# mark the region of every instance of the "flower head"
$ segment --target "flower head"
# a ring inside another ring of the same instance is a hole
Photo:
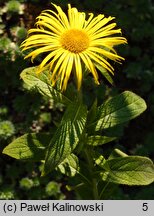
[[[117,45],[127,43],[126,38],[116,35],[121,33],[121,29],[115,29],[116,23],[112,22],[114,17],[105,18],[103,14],[101,14],[95,17],[91,12],[86,20],[86,14],[83,12],[79,12],[76,8],[72,8],[70,4],[68,6],[68,17],[59,6],[53,4],[57,12],[50,10],[45,10],[37,17],[36,28],[30,29],[28,33],[28,38],[23,42],[21,46],[23,51],[28,49],[35,48],[35,50],[31,51],[25,58],[31,57],[33,63],[34,58],[40,54],[45,53],[46,55],[41,63],[38,68],[38,73],[42,72],[44,69],[48,68],[51,73],[51,81],[54,86],[56,82],[60,78],[60,87],[62,91],[65,90],[72,71],[75,73],[77,82],[77,88],[80,89],[82,81],[83,65],[85,65],[92,74],[96,83],[99,84],[97,71],[96,70],[96,65],[99,65],[103,67],[108,71],[112,73],[114,69],[108,61],[108,59],[119,62],[124,59],[116,53],[114,46]]]

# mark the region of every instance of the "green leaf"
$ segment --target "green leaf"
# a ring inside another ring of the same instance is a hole
[[[108,71],[103,67],[100,65],[95,63],[95,65],[102,74],[107,80],[111,85],[114,85],[114,82]]]
[[[138,116],[143,112],[145,111],[147,107],[145,101],[140,97],[132,92],[126,91],[119,95],[112,98],[107,101],[99,107],[98,106],[97,118],[96,116],[97,121],[96,121],[91,125],[95,125],[95,131],[97,131],[115,126],[119,124],[121,124],[130,120],[133,119]]]
[[[51,139],[51,135],[48,133],[37,133],[39,134],[33,133],[28,133],[14,140],[14,141],[4,148],[3,153],[8,155],[12,157],[17,159],[30,160],[39,161],[44,159],[45,157],[45,152],[46,148],[49,144]]]
[[[59,169],[61,173],[66,175],[70,177],[72,177],[76,175],[77,172],[78,174],[79,170],[79,161],[77,156],[73,154],[69,155],[61,164],[59,164],[57,168],[58,168],[58,171]]]
[[[33,88],[37,88],[37,89],[42,95],[47,96],[54,99],[57,102],[59,102],[67,105],[71,103],[71,101],[64,95],[59,91],[53,88],[50,81],[49,76],[49,72],[47,71],[42,72],[41,74],[37,75],[36,71],[37,69],[37,67],[30,67],[25,69],[21,72],[20,76],[27,85],[28,85],[30,89]]]
[[[110,142],[118,138],[116,137],[109,137],[105,136],[93,135],[95,136],[90,136],[87,138],[87,142],[85,142],[89,145],[96,146],[105,144]]]
[[[127,156],[125,157],[121,157],[109,160],[107,160],[103,167],[105,170],[105,171],[100,173],[101,176],[103,181],[107,181],[119,184],[132,185],[147,185],[153,182],[154,180],[154,166],[152,162],[149,158],[145,157],[137,156]]]
[[[113,150],[108,158],[109,160],[114,159],[118,157],[124,157],[128,156],[128,155],[119,149],[117,149],[117,148]]]
[[[62,162],[70,155],[77,145],[82,134],[85,126],[87,115],[87,109],[84,104],[79,104],[78,101],[76,103],[69,105],[69,106],[64,115],[60,125],[53,137],[47,151],[45,163],[44,168],[43,175],[49,172]]]

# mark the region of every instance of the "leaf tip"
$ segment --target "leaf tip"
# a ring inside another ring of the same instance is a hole
[[[7,154],[7,147],[5,147],[2,152],[2,154]]]

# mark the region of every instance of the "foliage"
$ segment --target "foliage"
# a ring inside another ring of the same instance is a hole
[[[114,87],[111,88],[110,84],[104,85],[104,80],[101,81],[101,85],[97,87],[92,83],[91,79],[84,81],[83,90],[83,99],[87,106],[88,114],[86,119],[86,112],[80,112],[82,120],[78,117],[74,123],[74,132],[68,130],[70,137],[62,136],[61,130],[69,128],[69,118],[74,118],[68,115],[68,110],[73,110],[76,105],[69,100],[73,96],[75,101],[77,99],[76,92],[72,87],[63,96],[57,91],[55,92],[46,81],[47,79],[46,74],[42,74],[39,81],[34,75],[33,71],[24,70],[27,66],[19,47],[21,42],[25,39],[28,28],[32,27],[36,16],[45,8],[50,7],[50,1],[43,2],[39,0],[26,0],[14,1],[0,1],[0,71],[1,76],[0,87],[0,135],[0,149],[8,154],[8,148],[17,145],[16,140],[21,139],[23,144],[15,151],[12,149],[16,158],[21,158],[21,148],[24,147],[27,152],[23,162],[17,161],[1,154],[0,161],[1,165],[0,172],[0,199],[86,199],[91,194],[88,180],[92,174],[85,165],[85,158],[90,154],[89,150],[94,149],[98,149],[93,156],[95,164],[92,168],[95,172],[95,177],[99,178],[98,187],[100,192],[105,187],[106,189],[100,194],[100,198],[107,199],[153,199],[153,189],[152,185],[142,187],[138,185],[134,187],[120,186],[116,184],[110,183],[106,186],[106,181],[111,181],[120,184],[119,179],[124,179],[125,183],[131,182],[131,185],[136,185],[134,173],[142,180],[142,184],[147,184],[150,177],[145,180],[145,172],[152,173],[152,163],[147,157],[154,159],[153,138],[153,133],[154,127],[152,121],[154,114],[154,96],[153,87],[154,81],[153,66],[153,57],[151,53],[153,49],[153,6],[150,0],[141,0],[143,1],[131,0],[124,2],[123,0],[107,1],[98,1],[96,5],[93,0],[86,1],[74,0],[69,1],[69,2],[80,9],[88,12],[91,11],[108,15],[115,16],[119,26],[123,29],[124,34],[128,40],[128,46],[118,48],[118,53],[122,54],[126,59],[124,65],[116,67],[114,81],[115,79]],[[68,144],[62,156],[63,161],[60,160],[60,155],[56,155],[54,151],[55,147],[52,143],[56,140],[58,145],[60,139],[68,139]],[[46,176],[40,177],[41,173],[44,173],[44,155],[46,155],[45,171],[49,169],[49,162],[53,164],[51,152],[54,152],[58,164],[57,168]],[[148,109],[138,118],[130,122],[128,121],[144,111],[146,106],[143,100],[138,95],[142,96],[147,103]],[[52,1],[66,8],[68,1],[57,1]],[[80,155],[85,139],[87,143],[86,153]],[[137,172],[134,172],[129,165],[134,159]],[[27,145],[29,138],[33,140],[33,150]],[[119,172],[124,169],[129,169],[128,175],[126,176]],[[69,139],[74,139],[74,146],[71,148]],[[114,150],[111,154],[112,148],[121,150],[120,155]],[[119,126],[115,120],[118,114],[120,121]],[[82,126],[77,134],[75,132],[78,125]],[[103,98],[109,98],[102,107]],[[50,146],[46,153],[44,149],[50,142]],[[109,108],[115,109],[113,113],[109,113]],[[19,75],[22,70],[21,78],[25,81],[19,80]],[[51,143],[47,132],[48,131],[52,138]],[[135,94],[129,91],[122,92],[126,89],[132,90]],[[124,107],[118,109],[122,101]],[[48,137],[44,139],[47,143],[41,141],[44,136]],[[38,157],[33,160],[35,151]],[[101,132],[97,129],[107,127]],[[128,112],[128,110],[135,110],[136,113]],[[104,150],[106,153],[103,158],[101,157]],[[143,165],[148,164],[148,171]],[[41,6],[34,10],[36,4]],[[30,162],[26,161],[28,158],[32,158]],[[132,182],[129,178],[134,175]],[[137,158],[133,155],[142,155]],[[97,97],[97,101],[93,102],[95,97]],[[119,96],[121,102],[117,103]],[[61,120],[64,112],[65,118]],[[40,138],[36,142],[36,136]],[[130,104],[134,98],[133,105]],[[113,80],[108,80],[111,84]],[[36,65],[40,60],[38,58]],[[85,177],[82,174],[87,173]],[[97,121],[100,116],[101,120]]]
[[[148,185],[154,181],[154,166],[151,160],[147,157],[133,156],[129,156],[118,150],[120,153],[117,158],[109,157],[108,159],[101,155],[96,159],[98,167],[92,164],[95,159],[95,149],[91,147],[87,148],[87,139],[92,132],[94,141],[96,147],[100,145],[100,139],[95,139],[95,134],[99,131],[117,126],[130,120],[135,118],[147,109],[146,104],[144,100],[135,94],[129,91],[124,92],[111,98],[99,106],[93,104],[89,111],[87,111],[87,106],[83,103],[81,92],[77,92],[67,106],[61,121],[53,135],[49,134],[35,133],[34,134],[28,133],[14,140],[14,141],[4,148],[3,153],[8,155],[14,158],[24,160],[45,161],[42,170],[42,176],[46,175],[56,168],[64,174],[68,175],[68,167],[70,171],[70,176],[80,175],[86,179],[85,185],[92,185],[93,196],[90,198],[98,199],[102,196],[102,192],[98,190],[97,184],[102,180],[104,182],[131,185]],[[50,90],[50,97],[55,97],[57,102],[62,102],[62,97],[67,98],[67,96],[61,93],[61,97],[59,97],[59,92],[49,84],[47,80],[42,83],[42,77],[38,76],[37,73],[32,73],[38,69],[33,67],[27,69],[21,77],[31,87],[41,92],[48,87],[44,86],[47,85]],[[84,152],[87,157],[88,166],[90,171],[85,173],[81,171],[83,166],[86,162],[85,159],[79,160],[77,156],[73,157],[73,153],[78,154]],[[24,182],[26,187],[32,187],[31,181],[25,179]],[[78,161],[77,166],[73,161],[74,159]],[[33,74],[33,78],[30,80],[31,74]],[[74,169],[75,173],[72,173],[72,168]],[[78,181],[81,185],[82,180]],[[38,81],[36,83],[36,77]],[[93,108],[95,111],[92,112]]]
[[[15,131],[14,124],[13,126],[12,122],[8,121],[3,121],[1,122],[0,123],[0,139],[7,139],[13,135],[14,135]]]

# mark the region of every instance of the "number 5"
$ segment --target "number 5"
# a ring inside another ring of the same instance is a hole
[[[143,211],[147,211],[148,209],[148,203],[143,203],[142,208]]]

